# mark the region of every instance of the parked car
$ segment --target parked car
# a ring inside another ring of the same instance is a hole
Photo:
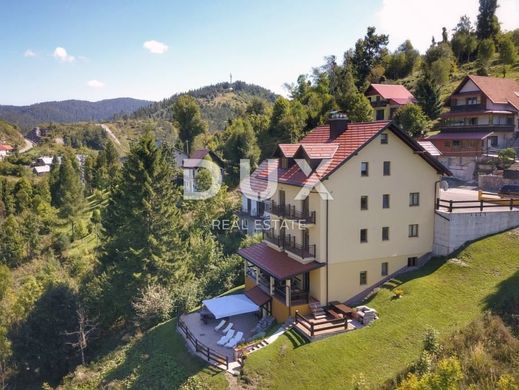
[[[519,185],[503,185],[500,190],[498,194],[502,197],[506,196],[507,197],[519,197]]]

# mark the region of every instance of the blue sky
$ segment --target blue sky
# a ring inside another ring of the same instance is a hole
[[[293,82],[299,74],[310,72],[312,67],[322,64],[324,56],[334,54],[339,56],[364,34],[367,26],[375,25],[379,31],[389,33],[392,49],[409,37],[421,51],[426,48],[433,34],[439,38],[443,24],[452,28],[464,12],[474,17],[477,12],[477,0],[438,0],[434,3],[409,0],[365,0],[361,1],[335,0],[323,1],[289,0],[156,1],[44,0],[0,0],[0,104],[27,104],[49,100],[80,99],[95,100],[124,96],[156,100],[167,97],[174,93],[226,80],[231,72],[234,79],[259,84],[282,94],[284,82]],[[501,0],[500,16],[505,28],[513,28],[519,18],[519,0]]]

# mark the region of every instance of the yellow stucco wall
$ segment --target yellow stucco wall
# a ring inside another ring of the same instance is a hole
[[[245,276],[245,291],[247,291],[251,289],[256,286],[256,281],[249,277],[250,276]]]
[[[371,142],[323,182],[334,198],[328,204],[328,259],[329,301],[336,300],[344,301],[359,293],[384,278],[381,274],[381,264],[387,261],[390,274],[407,265],[407,257],[420,257],[430,252],[432,248],[434,229],[434,215],[435,183],[440,177],[435,170],[396,136],[388,130],[388,144],[381,144],[379,137]],[[317,261],[325,263],[326,257],[326,202],[314,191],[310,196],[310,211],[316,211],[316,224],[310,227],[310,244],[317,244]],[[310,296],[320,300],[322,304],[326,304],[326,266],[310,272]],[[279,184],[278,190],[283,189],[286,193],[286,203],[295,205],[300,211],[302,203],[293,199],[301,189],[299,187]],[[409,207],[409,196],[411,192],[420,192],[420,206]],[[410,224],[419,224],[419,236],[415,238],[408,237]],[[361,177],[360,171],[361,162],[369,162],[369,177]],[[391,161],[391,175],[383,176],[383,161]],[[390,208],[382,209],[382,194],[390,194]],[[368,196],[368,210],[360,210],[360,196]],[[368,243],[360,243],[360,229],[368,229]],[[360,285],[360,271],[368,271],[368,285]],[[382,241],[382,227],[390,227],[389,241]],[[301,244],[301,233],[296,227],[293,232],[289,229],[287,233],[295,234],[297,242]],[[277,318],[282,318],[281,310],[288,312],[285,305],[283,309],[279,306]],[[278,191],[272,198],[279,203]]]

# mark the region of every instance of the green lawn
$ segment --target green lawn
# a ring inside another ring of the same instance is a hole
[[[202,387],[194,388],[221,389],[228,389],[228,383],[223,373],[219,370],[207,365],[200,359],[190,354],[184,347],[184,340],[176,331],[176,323],[172,320],[157,326],[140,338],[133,339],[125,345],[116,349],[99,360],[85,367],[80,367],[72,374],[65,378],[61,389],[96,389],[108,387],[112,389],[177,389],[188,381]]]
[[[465,326],[496,302],[503,300],[519,288],[519,235],[517,230],[486,238],[473,244],[455,256],[465,262],[466,266],[456,264],[439,259],[432,260],[427,266],[415,272],[403,275],[398,280],[381,289],[368,304],[379,311],[380,319],[368,328],[332,337],[309,344],[292,332],[287,333],[270,346],[251,355],[246,361],[243,380],[259,388],[301,388],[352,388],[352,376],[363,373],[370,385],[377,385],[393,377],[418,358],[422,345],[422,337],[426,328],[431,325],[444,336],[456,328]],[[401,299],[393,299],[390,289],[399,283],[405,294]]]

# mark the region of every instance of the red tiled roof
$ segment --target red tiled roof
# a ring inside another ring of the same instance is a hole
[[[426,140],[480,140],[484,139],[494,133],[492,132],[450,132],[448,133],[441,133],[431,136],[427,137]]]
[[[262,242],[239,250],[237,253],[247,260],[260,268],[277,279],[284,280],[302,273],[304,273],[321,267],[325,264],[314,261],[304,264],[297,261],[289,257],[286,253],[278,251],[270,247],[265,243]]]
[[[251,186],[256,186],[260,191],[266,189],[266,185],[260,182],[268,180],[268,173],[277,170],[278,182],[286,184],[301,186],[314,183],[325,178],[331,174],[382,131],[387,129],[393,132],[413,149],[418,152],[426,151],[416,142],[403,133],[388,121],[376,121],[372,122],[349,123],[347,129],[334,139],[330,137],[330,128],[329,124],[320,126],[314,129],[300,141],[300,147],[312,148],[318,145],[323,148],[328,148],[324,145],[339,145],[329,161],[324,160],[324,165],[317,168],[308,178],[296,163],[286,169],[280,168],[277,160],[267,168],[266,161],[262,162],[251,176]],[[445,167],[427,153],[419,153],[424,159],[439,172],[446,174],[451,174]]]
[[[262,306],[272,299],[271,296],[264,292],[259,286],[256,286],[251,289],[246,291],[245,290],[245,295],[257,305],[261,307]]]
[[[298,149],[300,145],[301,144],[279,144],[278,146],[282,153],[285,157],[289,158],[293,157],[295,153]]]
[[[366,93],[366,95],[370,95],[372,90],[383,98],[386,99],[391,100],[398,104],[403,105],[417,101],[410,91],[402,85],[394,84],[371,84]]]
[[[209,152],[209,150],[204,148],[205,149],[201,149],[193,151],[189,159],[197,160],[199,161],[185,161],[184,159],[183,166],[185,168],[195,168],[199,166],[200,160],[204,159],[205,157]]]
[[[489,77],[485,76],[469,75],[465,79],[458,87],[453,94],[456,94],[469,79],[473,81],[476,85],[493,103],[500,104],[509,104],[519,110],[519,82],[509,78]]]
[[[321,143],[314,144],[306,143],[302,143],[300,146],[300,150],[304,151],[308,158],[313,159],[331,159],[339,147],[339,143],[331,143],[327,144]]]
[[[0,144],[0,151],[10,151],[15,149],[11,146],[6,144]]]

